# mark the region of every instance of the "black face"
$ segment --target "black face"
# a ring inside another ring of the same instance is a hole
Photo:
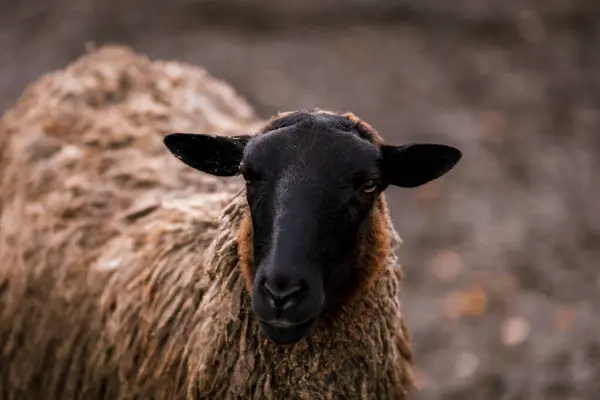
[[[420,144],[405,146],[378,146],[355,130],[356,124],[341,116],[310,114],[289,115],[271,131],[253,136],[223,137],[192,134],[173,134],[165,137],[165,145],[183,162],[201,171],[220,176],[242,175],[246,182],[247,199],[252,218],[255,273],[252,290],[252,306],[264,333],[277,344],[292,344],[307,336],[315,325],[320,314],[331,304],[348,295],[351,267],[357,258],[358,244],[369,229],[370,214],[377,196],[389,185],[416,187],[445,174],[457,163],[462,154],[458,150],[444,145]]]

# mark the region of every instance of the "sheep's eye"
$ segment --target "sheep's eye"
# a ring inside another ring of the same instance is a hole
[[[243,178],[245,181],[246,185],[250,186],[251,185],[257,181],[259,177],[257,173],[252,169],[247,166],[243,166],[245,167],[242,170],[242,174]]]
[[[377,184],[374,180],[370,180],[361,187],[361,191],[365,193],[372,193],[376,190],[377,186]]]

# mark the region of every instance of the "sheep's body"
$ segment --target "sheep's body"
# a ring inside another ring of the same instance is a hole
[[[27,94],[15,109],[3,118],[0,135],[2,154],[0,208],[0,397],[5,400],[31,398],[57,399],[94,398],[119,399],[144,398],[289,398],[322,399],[345,398],[403,398],[411,386],[409,345],[400,307],[400,275],[393,250],[383,276],[366,292],[365,297],[333,315],[325,316],[310,339],[290,347],[278,347],[263,337],[259,331],[240,269],[237,251],[237,231],[246,207],[236,183],[229,185],[187,169],[161,149],[161,132],[193,130],[232,132],[252,130],[257,121],[245,103],[198,72],[177,70],[176,65],[154,65],[121,49],[109,49],[90,56],[69,68],[65,77],[47,77]],[[213,92],[209,104],[217,110],[215,119],[199,117],[177,82],[192,77],[200,92]],[[399,241],[385,209],[386,220],[395,244]],[[64,94],[101,81],[100,87]],[[65,87],[70,78],[77,79],[71,89]],[[119,73],[111,75],[105,67],[111,66]],[[58,103],[44,105],[48,98]],[[182,90],[180,98],[171,93]]]
[[[108,242],[98,258],[88,264],[74,265],[60,272],[42,269],[17,271],[3,276],[2,282],[7,285],[1,300],[0,336],[1,340],[0,397],[4,399],[42,398],[47,399],[103,398],[108,399],[149,398],[179,398],[187,389],[187,352],[191,326],[198,326],[203,319],[200,306],[203,297],[202,258],[214,236],[216,225],[215,211],[220,210],[224,200],[223,194],[211,194],[194,198],[201,204],[194,204],[181,200],[166,203],[132,227]],[[179,210],[186,205],[189,210]],[[179,373],[185,374],[178,380]]]

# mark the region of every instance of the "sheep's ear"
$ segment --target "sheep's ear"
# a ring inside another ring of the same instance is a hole
[[[169,149],[172,154],[187,165],[200,171],[217,176],[232,176],[239,173],[239,167],[243,154],[245,146],[251,137],[250,135],[230,136],[221,136],[206,134],[178,133],[174,133],[165,136],[164,141],[165,146]]]
[[[401,146],[382,145],[381,147],[383,176],[386,184],[409,188],[418,187],[443,175],[450,171],[458,162],[462,156],[462,152],[453,147],[439,144],[409,144]]]

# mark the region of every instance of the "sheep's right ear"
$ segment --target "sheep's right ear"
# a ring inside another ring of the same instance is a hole
[[[462,156],[462,152],[456,148],[447,145],[437,144],[414,143],[401,146],[382,145],[381,150],[383,165],[384,179],[386,183],[400,187],[409,188],[415,188],[440,177],[450,171],[458,163]]]
[[[164,143],[173,155],[187,165],[193,168],[206,173],[217,176],[232,176],[239,173],[239,167],[245,147],[251,137],[250,135],[230,136],[221,136],[206,134],[178,133],[172,133],[164,137]]]

